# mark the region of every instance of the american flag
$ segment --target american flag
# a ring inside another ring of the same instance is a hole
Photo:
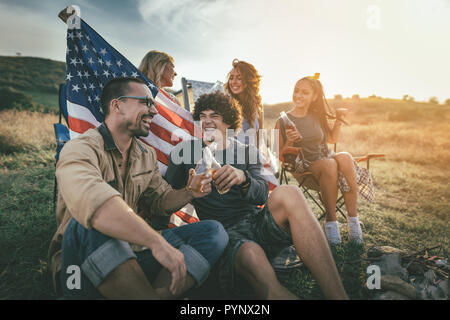
[[[60,108],[67,122],[71,140],[87,130],[99,126],[104,119],[101,107],[100,100],[103,87],[112,79],[118,77],[132,77],[139,78],[146,82],[156,102],[159,114],[152,119],[150,135],[141,139],[142,141],[155,149],[160,172],[164,176],[167,169],[169,155],[173,147],[181,141],[192,139],[194,135],[194,123],[192,114],[180,106],[165,92],[161,90],[120,53],[110,45],[94,30],[80,18],[80,28],[67,30],[67,43],[66,64],[67,68],[66,83],[60,88]],[[171,227],[199,221],[192,205],[188,205],[173,214],[170,220]]]

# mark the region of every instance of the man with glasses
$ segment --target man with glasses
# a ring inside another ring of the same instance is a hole
[[[227,245],[228,237],[221,224],[214,221],[206,221],[174,229],[164,230],[160,233],[151,228],[144,219],[154,215],[169,214],[177,210],[193,199],[205,196],[211,191],[211,178],[205,179],[202,193],[186,189],[172,190],[159,173],[155,150],[138,141],[137,137],[149,135],[150,124],[157,111],[149,89],[141,79],[129,78],[115,78],[103,88],[101,102],[105,121],[98,128],[89,130],[66,144],[62,150],[56,169],[59,191],[57,214],[58,227],[50,245],[49,254],[54,277],[60,273],[59,283],[65,298],[84,299],[112,299],[173,298],[204,281]]]

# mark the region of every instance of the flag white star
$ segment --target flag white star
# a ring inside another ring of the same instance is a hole
[[[96,102],[100,101],[100,98],[96,95],[94,99]]]
[[[74,47],[74,48],[77,53],[79,52],[79,50],[77,46]]]
[[[66,77],[66,80],[71,81],[72,76],[73,77],[70,73],[71,72],[69,72]]]
[[[89,102],[90,104],[92,101],[91,97],[89,95],[87,99]]]
[[[105,63],[107,67],[110,67],[112,65],[110,61],[108,59]]]
[[[90,83],[89,85],[89,89],[93,89],[91,90],[95,89],[95,87],[93,83]]]
[[[88,41],[90,41],[90,37],[87,35],[85,36]]]
[[[88,49],[86,45],[83,45],[82,51],[84,52],[88,51]]]
[[[78,71],[77,74],[78,77],[82,78],[83,75],[82,75],[81,71]]]
[[[67,48],[67,54],[69,54],[72,50],[68,47]]]
[[[72,91],[76,91],[78,94],[78,90],[79,90],[81,89],[77,86],[79,85],[72,85]]]
[[[115,78],[116,76],[116,75],[113,71],[112,73],[112,77]]]
[[[94,70],[94,76],[98,77],[98,73],[97,70]]]
[[[88,60],[88,62],[90,65],[94,64],[94,62],[91,56]]]
[[[85,83],[82,84],[83,88],[83,89],[87,90],[87,87]]]
[[[122,66],[122,64],[121,60],[120,60],[116,62],[117,66],[120,67]]]
[[[149,85],[152,89],[156,89],[156,86],[151,83],[149,83]]]
[[[105,48],[102,48],[100,51],[100,52],[102,55],[106,55],[107,52]]]
[[[71,39],[72,41],[74,38],[74,37],[73,33],[69,32],[68,31],[67,37]]]
[[[89,76],[90,76],[87,70],[86,72],[85,70],[84,75],[87,79]]]
[[[78,32],[76,36],[78,39],[79,37],[80,41],[83,36],[81,32]]]
[[[110,75],[108,71],[106,70],[104,70],[103,75],[107,77]]]
[[[127,76],[126,72],[122,72],[122,77],[127,77]]]
[[[104,63],[102,59],[100,58],[99,57],[98,62],[99,64],[103,66]]]
[[[74,59],[69,59],[71,60],[70,63],[71,64],[75,65],[75,67],[77,63],[78,63],[76,58],[72,58]]]
[[[78,62],[80,65],[84,65],[84,63],[81,58],[80,58]]]
[[[138,76],[137,72],[132,72],[131,77],[136,77],[134,78],[138,77]]]

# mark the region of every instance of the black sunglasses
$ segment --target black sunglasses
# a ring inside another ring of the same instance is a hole
[[[117,98],[115,98],[119,100],[125,98],[130,98],[135,99],[142,100],[146,102],[147,107],[149,107],[149,108],[153,106],[156,107],[156,103],[155,102],[151,97],[145,96],[121,96]]]

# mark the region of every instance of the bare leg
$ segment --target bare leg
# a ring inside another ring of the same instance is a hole
[[[338,194],[337,181],[338,174],[337,173],[337,162],[333,159],[316,160],[310,167],[312,173],[319,183],[320,189],[322,193],[323,198],[326,211],[326,221],[336,221],[336,203]]]
[[[244,277],[252,286],[258,299],[267,299],[271,300],[280,299],[286,300],[299,299],[286,288],[280,284],[272,267],[266,256],[264,251],[256,242],[245,242],[239,249],[236,255],[235,264],[235,268],[236,272]]]
[[[350,154],[346,153],[337,153],[334,157],[338,165],[338,170],[343,173],[350,187],[350,191],[343,193],[345,205],[347,210],[348,216],[353,217],[357,217],[357,191],[358,185],[357,187],[356,177],[353,165],[353,160]]]
[[[120,265],[109,274],[98,287],[99,292],[107,299],[129,299],[133,300],[146,299],[160,299],[153,287],[151,286],[136,259],[129,259]]]
[[[344,289],[331,252],[324,234],[317,220],[312,213],[301,191],[298,187],[289,185],[282,185],[273,190],[268,200],[269,209],[277,223],[287,231],[291,233],[296,251],[317,281],[326,299],[349,299]]]
[[[167,299],[165,300],[174,299],[179,296],[174,296],[169,289],[172,279],[170,274],[167,269],[162,269],[155,280],[153,284],[152,284],[156,292],[161,299]],[[180,295],[190,289],[193,288],[196,283],[195,279],[188,273],[186,279],[185,285]]]

